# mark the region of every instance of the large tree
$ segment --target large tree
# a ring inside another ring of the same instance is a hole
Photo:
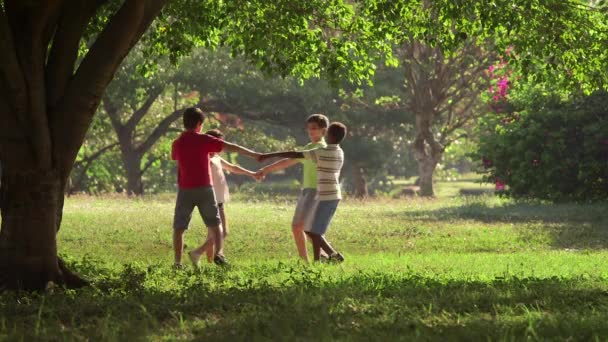
[[[149,56],[167,53],[174,59],[186,53],[193,45],[222,43],[258,62],[265,71],[285,74],[296,73],[305,76],[328,74],[334,76],[343,72],[354,78],[370,66],[365,46],[357,44],[348,33],[363,26],[354,15],[352,7],[340,1],[196,1],[139,0],[111,1],[60,0],[38,1],[5,0],[0,3],[0,160],[2,166],[2,178],[0,192],[2,223],[0,234],[0,288],[43,288],[50,281],[69,286],[80,286],[86,283],[68,270],[57,254],[56,235],[61,224],[65,184],[85,135],[107,86],[123,59],[151,26],[153,30],[147,42]],[[327,36],[324,27],[335,33]]]

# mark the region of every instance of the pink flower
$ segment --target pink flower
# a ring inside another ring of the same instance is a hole
[[[505,188],[505,184],[502,182],[497,178],[495,180],[495,190],[499,191],[503,191]]]

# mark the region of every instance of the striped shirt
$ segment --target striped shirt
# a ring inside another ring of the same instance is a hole
[[[317,164],[317,199],[322,201],[327,200],[336,200],[342,198],[339,180],[340,171],[344,162],[344,153],[338,144],[329,144],[325,147],[312,150],[304,151],[303,152],[305,158],[311,160]]]

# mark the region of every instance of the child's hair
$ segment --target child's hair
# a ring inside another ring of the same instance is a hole
[[[327,135],[333,137],[335,143],[338,144],[343,140],[346,135],[347,131],[347,127],[343,124],[339,122],[334,122],[329,125],[328,131]]]
[[[210,135],[219,139],[223,139],[224,138],[224,134],[218,129],[212,129],[205,132],[205,134]]]
[[[325,115],[321,114],[312,114],[307,118],[306,122],[309,123],[315,123],[317,124],[319,128],[327,128],[329,125],[329,120]]]
[[[183,124],[186,129],[195,129],[198,124],[203,122],[204,120],[204,115],[201,109],[196,107],[191,107],[186,109],[185,109],[182,116],[183,120]]]

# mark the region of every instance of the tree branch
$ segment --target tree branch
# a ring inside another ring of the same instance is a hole
[[[100,149],[91,155],[82,159],[83,160],[76,161],[73,166],[77,166],[82,164],[91,162],[97,159],[106,152],[110,150],[119,145],[119,143],[115,142]]]
[[[171,124],[179,118],[180,118],[183,112],[183,109],[180,109],[171,113],[171,114],[163,119],[157,126],[150,135],[146,138],[144,142],[134,149],[139,153],[142,154],[148,151],[168,130]]]
[[[151,157],[144,166],[141,171],[140,174],[140,175],[144,176],[143,175],[147,170],[148,168],[152,166],[153,163],[160,159],[161,158],[155,157]]]
[[[27,88],[24,76],[20,67],[14,42],[13,35],[5,9],[0,8],[0,49],[3,53],[0,53],[0,74],[7,93],[6,98],[15,114],[24,113],[27,111]],[[0,113],[0,118],[4,115],[8,115],[7,112]]]
[[[95,112],[108,84],[111,80],[121,62],[161,10],[168,0],[126,0],[101,33],[82,62],[68,86],[64,96],[57,107],[57,112],[66,113],[59,116],[53,116],[52,129],[55,142],[53,154],[56,158],[60,159],[62,176],[67,176]]]
[[[156,100],[160,95],[164,89],[162,86],[160,89],[155,89],[151,92],[146,100],[142,106],[134,112],[125,124],[125,129],[131,132],[133,132],[138,124],[149,111],[152,106]]]
[[[46,97],[46,87],[44,75],[44,69],[48,45],[48,26],[53,26],[53,21],[61,5],[59,0],[41,2],[36,6],[29,6],[23,3],[8,2],[6,8],[11,10],[18,16],[24,13],[29,13],[16,21],[12,21],[12,25],[16,51],[21,67],[27,88],[28,104],[25,114],[29,120],[27,125],[30,132],[31,146],[38,165],[42,169],[50,169],[52,165],[52,145],[51,134],[48,123]]]
[[[121,121],[118,113],[118,109],[108,97],[109,96],[104,96],[102,103],[104,109],[106,113],[110,119],[110,121],[114,129],[117,133],[122,130],[124,126]]]
[[[74,66],[77,59],[80,41],[83,34],[90,20],[98,8],[105,1],[80,1],[72,0],[64,4],[63,8],[63,12],[60,16],[47,64],[46,72],[47,78],[47,96],[49,105],[52,109],[59,101],[65,91],[69,81],[73,74],[74,70]]]

